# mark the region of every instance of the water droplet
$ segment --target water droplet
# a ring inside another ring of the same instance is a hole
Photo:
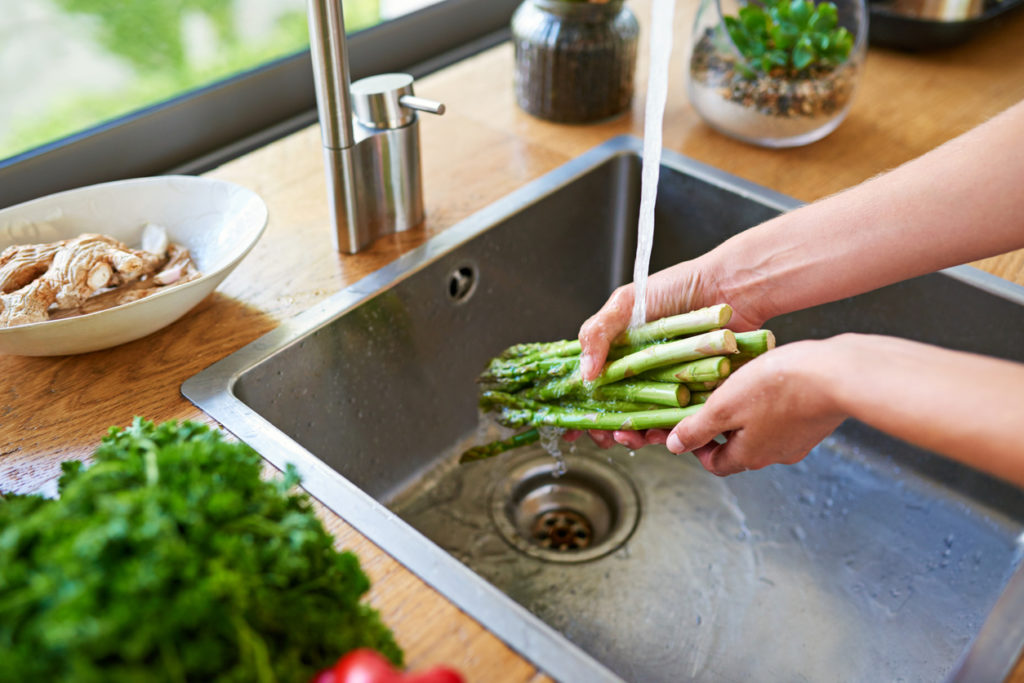
[[[556,459],[556,464],[555,468],[552,472],[552,475],[557,478],[563,476],[567,471],[567,466],[565,461],[563,457],[559,454]]]

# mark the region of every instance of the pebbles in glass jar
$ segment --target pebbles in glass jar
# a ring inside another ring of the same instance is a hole
[[[821,139],[836,128],[848,112],[863,62],[866,32],[864,0],[840,0],[816,3],[812,0],[767,0],[762,4],[746,4],[728,0],[703,0],[695,24],[688,83],[689,98],[696,111],[716,130],[746,142],[771,147],[799,146]]]

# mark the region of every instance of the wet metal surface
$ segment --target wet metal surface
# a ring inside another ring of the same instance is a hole
[[[518,191],[191,379],[182,392],[275,464],[296,463],[308,491],[558,680],[873,681],[999,680],[1010,669],[1024,639],[1024,580],[1019,570],[1024,502],[1022,491],[848,421],[802,463],[719,479],[703,471],[691,457],[673,456],[662,448],[602,451],[582,442],[566,459],[565,481],[597,462],[622,473],[636,493],[635,522],[615,549],[581,562],[556,562],[523,549],[569,556],[601,549],[601,514],[554,498],[519,523],[514,511],[517,462],[550,458],[540,447],[461,467],[454,464],[460,449],[496,435],[477,423],[475,377],[489,358],[512,343],[570,337],[616,286],[628,279],[634,247],[639,173],[638,141],[617,138]],[[964,266],[767,322],[782,343],[852,331],[890,334],[1023,361],[1024,289]],[[652,270],[695,256],[796,202],[668,152],[660,180]],[[550,519],[569,533],[590,526],[591,546],[560,551],[539,547],[530,532]],[[517,530],[522,547],[501,531],[502,520]]]
[[[602,459],[586,458],[574,454],[560,455],[558,461],[542,449],[535,448],[503,458],[492,468],[486,488],[492,522],[500,535],[514,548],[530,557],[556,563],[573,563],[593,560],[619,549],[635,531],[640,512],[639,495],[629,476],[622,468]],[[395,510],[412,509],[432,499],[435,487],[429,484],[411,489],[391,505]],[[459,477],[467,470],[463,467],[452,471],[445,469],[445,476]],[[437,538],[431,530],[420,527],[428,537]],[[480,508],[474,507],[468,514],[473,515]],[[475,505],[485,505],[482,498]]]

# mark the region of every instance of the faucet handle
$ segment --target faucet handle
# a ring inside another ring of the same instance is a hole
[[[403,95],[399,97],[399,104],[407,108],[437,115],[443,115],[447,109],[443,103],[413,95]]]
[[[443,115],[445,108],[442,103],[415,96],[413,92],[413,77],[409,74],[391,73],[367,77],[352,83],[351,90],[355,118],[361,125],[375,129],[394,129],[409,125],[415,119],[415,111],[423,111]]]

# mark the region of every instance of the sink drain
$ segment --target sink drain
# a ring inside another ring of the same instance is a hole
[[[583,455],[565,456],[567,471],[559,477],[557,461],[546,453],[530,453],[512,461],[492,495],[491,515],[501,535],[512,545],[528,555],[553,562],[571,563],[591,560],[612,552],[625,542],[636,527],[640,510],[638,493],[623,470],[612,464]]]
[[[558,509],[543,513],[536,518],[532,526],[532,538],[541,548],[551,548],[563,552],[588,548],[593,537],[592,527],[587,519],[575,511],[566,509]]]

